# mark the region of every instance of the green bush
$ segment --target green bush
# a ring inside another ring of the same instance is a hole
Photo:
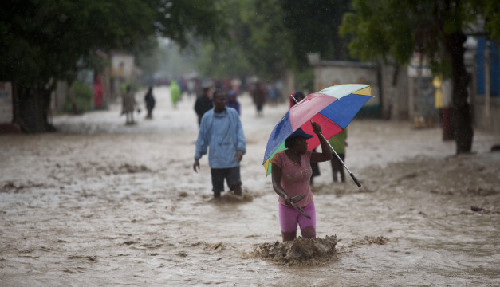
[[[72,90],[74,95],[78,113],[83,112],[90,111],[93,107],[93,88],[87,84],[77,81],[75,81],[72,86]],[[73,105],[70,95],[66,98],[64,110],[66,112],[73,112],[73,108],[72,103]]]

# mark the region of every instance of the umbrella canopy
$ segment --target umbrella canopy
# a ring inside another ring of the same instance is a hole
[[[267,176],[271,171],[271,165],[270,161],[275,154],[280,151],[285,149],[284,140],[298,128],[302,128],[305,132],[314,136],[307,140],[308,146],[308,150],[312,150],[319,145],[320,141],[314,133],[310,120],[321,125],[322,129],[322,133],[327,140],[342,131],[349,124],[360,109],[371,97],[371,87],[368,85],[335,85],[314,93],[310,94],[303,100],[292,107],[274,128],[271,134],[267,144],[263,162]]]

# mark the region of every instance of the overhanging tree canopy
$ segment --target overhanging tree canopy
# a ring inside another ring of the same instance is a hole
[[[469,103],[468,84],[469,80],[464,63],[464,43],[466,39],[465,30],[472,24],[476,24],[479,17],[485,18],[487,25],[491,29],[491,24],[498,12],[494,12],[494,7],[498,6],[498,1],[492,0],[432,0],[410,1],[386,0],[373,0],[368,1],[358,0],[352,2],[354,12],[345,14],[341,29],[343,34],[353,36],[349,47],[352,54],[366,60],[376,59],[390,55],[400,64],[407,64],[413,52],[419,52],[427,56],[431,60],[433,71],[451,78],[452,88],[453,121],[457,154],[471,152],[473,133],[471,110]]]
[[[84,58],[96,49],[129,48],[153,35],[163,35],[186,46],[186,34],[191,33],[198,36],[213,38],[220,33],[224,33],[224,22],[220,15],[217,1],[199,0],[107,0],[100,1],[86,0],[73,1],[69,0],[5,0],[0,3],[0,80],[12,82],[14,87],[14,122],[20,125],[25,132],[42,132],[50,129],[47,117],[51,90],[50,79],[64,79],[74,74],[79,59]]]

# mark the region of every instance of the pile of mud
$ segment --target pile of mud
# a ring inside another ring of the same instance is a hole
[[[375,190],[372,191],[385,191],[390,190],[403,191],[419,191],[428,192],[438,195],[461,195],[488,196],[500,194],[500,166],[497,165],[499,156],[492,153],[486,153],[477,155],[474,154],[451,156],[440,158],[421,156],[409,159],[402,162],[391,163],[384,167],[379,169],[369,168],[365,169],[361,172],[366,178],[364,185],[369,186]]]
[[[225,193],[227,194],[221,195],[221,197],[217,199],[213,198],[210,200],[216,203],[242,203],[249,202],[253,201],[254,197],[252,195],[244,193],[243,195],[239,196],[235,195],[230,192]]]
[[[114,168],[110,171],[111,173],[116,175],[119,174],[135,173],[146,172],[151,172],[151,169],[143,165],[138,165],[140,166],[135,165],[131,165],[131,164],[126,163],[121,165],[117,168],[118,169]]]
[[[21,191],[25,189],[34,188],[38,188],[47,187],[47,185],[43,183],[35,183],[31,181],[28,180],[27,182],[17,182],[9,181],[5,182],[2,186],[0,183],[0,192],[12,192],[16,193]]]
[[[256,246],[253,252],[254,257],[260,258],[282,264],[291,265],[316,265],[330,260],[336,256],[337,235],[333,236],[327,236],[324,238],[303,238],[299,237],[292,241],[285,242],[263,243]]]
[[[388,241],[389,243],[389,239],[383,236],[379,236],[375,237],[371,236],[366,236],[361,240],[352,240],[354,241],[350,244],[351,248],[352,246],[369,245],[375,244],[378,245],[383,245],[387,244]]]

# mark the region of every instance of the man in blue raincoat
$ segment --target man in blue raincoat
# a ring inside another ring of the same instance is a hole
[[[198,138],[196,143],[195,158],[193,166],[194,171],[198,173],[199,165],[199,159],[206,154],[208,146],[210,150],[208,158],[211,171],[212,186],[215,198],[220,198],[221,193],[224,189],[224,179],[235,195],[242,195],[242,183],[240,173],[240,164],[242,157],[246,152],[246,142],[238,112],[234,109],[230,108],[226,108],[226,97],[223,93],[215,92],[213,96],[214,107],[204,114],[201,121]]]

